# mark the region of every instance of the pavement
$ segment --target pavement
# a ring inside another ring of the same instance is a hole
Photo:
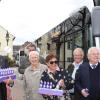
[[[25,92],[23,86],[23,80],[18,76],[20,75],[21,76],[18,72],[18,68],[16,67],[14,67],[15,73],[17,77],[15,81],[14,80],[14,85],[11,89],[12,97],[13,99],[11,100],[25,100]]]

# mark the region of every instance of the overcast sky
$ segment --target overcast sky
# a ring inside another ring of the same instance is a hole
[[[0,5],[0,25],[10,32],[10,33],[16,37],[15,41],[14,39],[14,44],[22,44],[26,41],[33,41],[41,36],[46,33],[54,27],[63,21],[68,18],[68,17],[74,10],[79,8],[83,6],[87,6],[90,10],[90,12],[93,6],[93,0],[1,0]]]

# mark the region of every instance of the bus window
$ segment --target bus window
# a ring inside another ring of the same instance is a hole
[[[25,56],[25,55],[24,51],[19,51],[20,56]]]

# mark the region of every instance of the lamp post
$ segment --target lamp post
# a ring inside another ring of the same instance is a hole
[[[6,35],[7,47],[8,45],[9,39],[10,39],[8,31],[7,31]]]

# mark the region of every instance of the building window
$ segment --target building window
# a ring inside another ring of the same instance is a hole
[[[82,47],[83,42],[82,39],[82,32],[78,32],[75,36],[74,40],[75,42],[74,46],[75,48],[80,47]]]
[[[73,61],[72,57],[67,57],[67,62],[72,62]]]
[[[67,48],[70,50],[72,50],[72,41],[68,41],[67,44]]]
[[[47,43],[47,50],[50,50],[50,43]]]

